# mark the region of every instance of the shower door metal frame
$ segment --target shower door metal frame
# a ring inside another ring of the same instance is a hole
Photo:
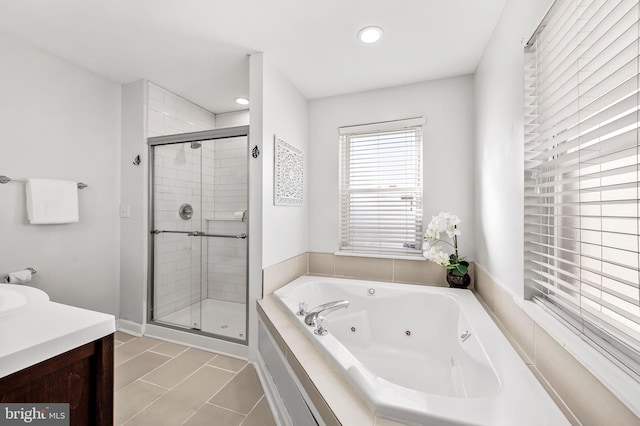
[[[197,334],[248,346],[249,338],[249,245],[250,234],[245,236],[246,246],[246,268],[245,329],[245,336],[244,340],[191,328],[161,322],[154,320],[154,300],[155,284],[154,279],[155,263],[154,256],[155,252],[154,229],[154,197],[153,184],[154,164],[153,147],[163,145],[242,137],[247,137],[247,164],[249,160],[249,125],[202,131],[147,138],[149,164],[148,171],[149,204],[148,211],[148,241],[147,306],[147,323],[186,332]],[[250,213],[250,197],[247,196],[247,209]],[[247,221],[247,235],[248,233],[248,219]]]

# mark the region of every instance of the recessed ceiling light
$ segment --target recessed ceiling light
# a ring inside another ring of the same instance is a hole
[[[248,105],[249,103],[249,99],[241,97],[237,97],[239,98],[235,98],[235,102],[241,105]]]
[[[370,26],[362,29],[358,32],[358,39],[364,43],[370,44],[375,42],[379,40],[382,36],[383,32],[381,28],[374,26]]]

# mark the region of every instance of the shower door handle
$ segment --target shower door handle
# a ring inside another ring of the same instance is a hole
[[[167,233],[186,234],[190,235],[194,233],[195,232],[189,231],[183,231],[163,230],[156,230],[158,229],[150,231],[150,233],[155,234]]]
[[[188,234],[191,236],[211,237],[224,238],[245,239],[247,238],[247,234],[243,233],[239,234],[208,234],[200,232],[196,232],[198,233],[192,233],[197,235]]]
[[[170,233],[187,234],[187,236],[196,237],[210,237],[227,238],[244,239],[248,238],[246,233],[236,234],[208,234],[198,231],[181,231],[159,230],[152,230],[151,233],[153,234]]]

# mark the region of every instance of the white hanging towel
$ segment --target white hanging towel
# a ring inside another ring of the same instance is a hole
[[[70,181],[43,179],[28,179],[26,185],[26,198],[28,219],[31,224],[57,224],[79,222],[78,197],[78,192],[77,183]]]

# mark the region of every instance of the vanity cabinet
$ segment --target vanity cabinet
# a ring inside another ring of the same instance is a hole
[[[114,334],[112,333],[31,366],[15,372],[0,379],[0,403],[70,403],[70,426],[111,426],[113,422],[114,356]]]

